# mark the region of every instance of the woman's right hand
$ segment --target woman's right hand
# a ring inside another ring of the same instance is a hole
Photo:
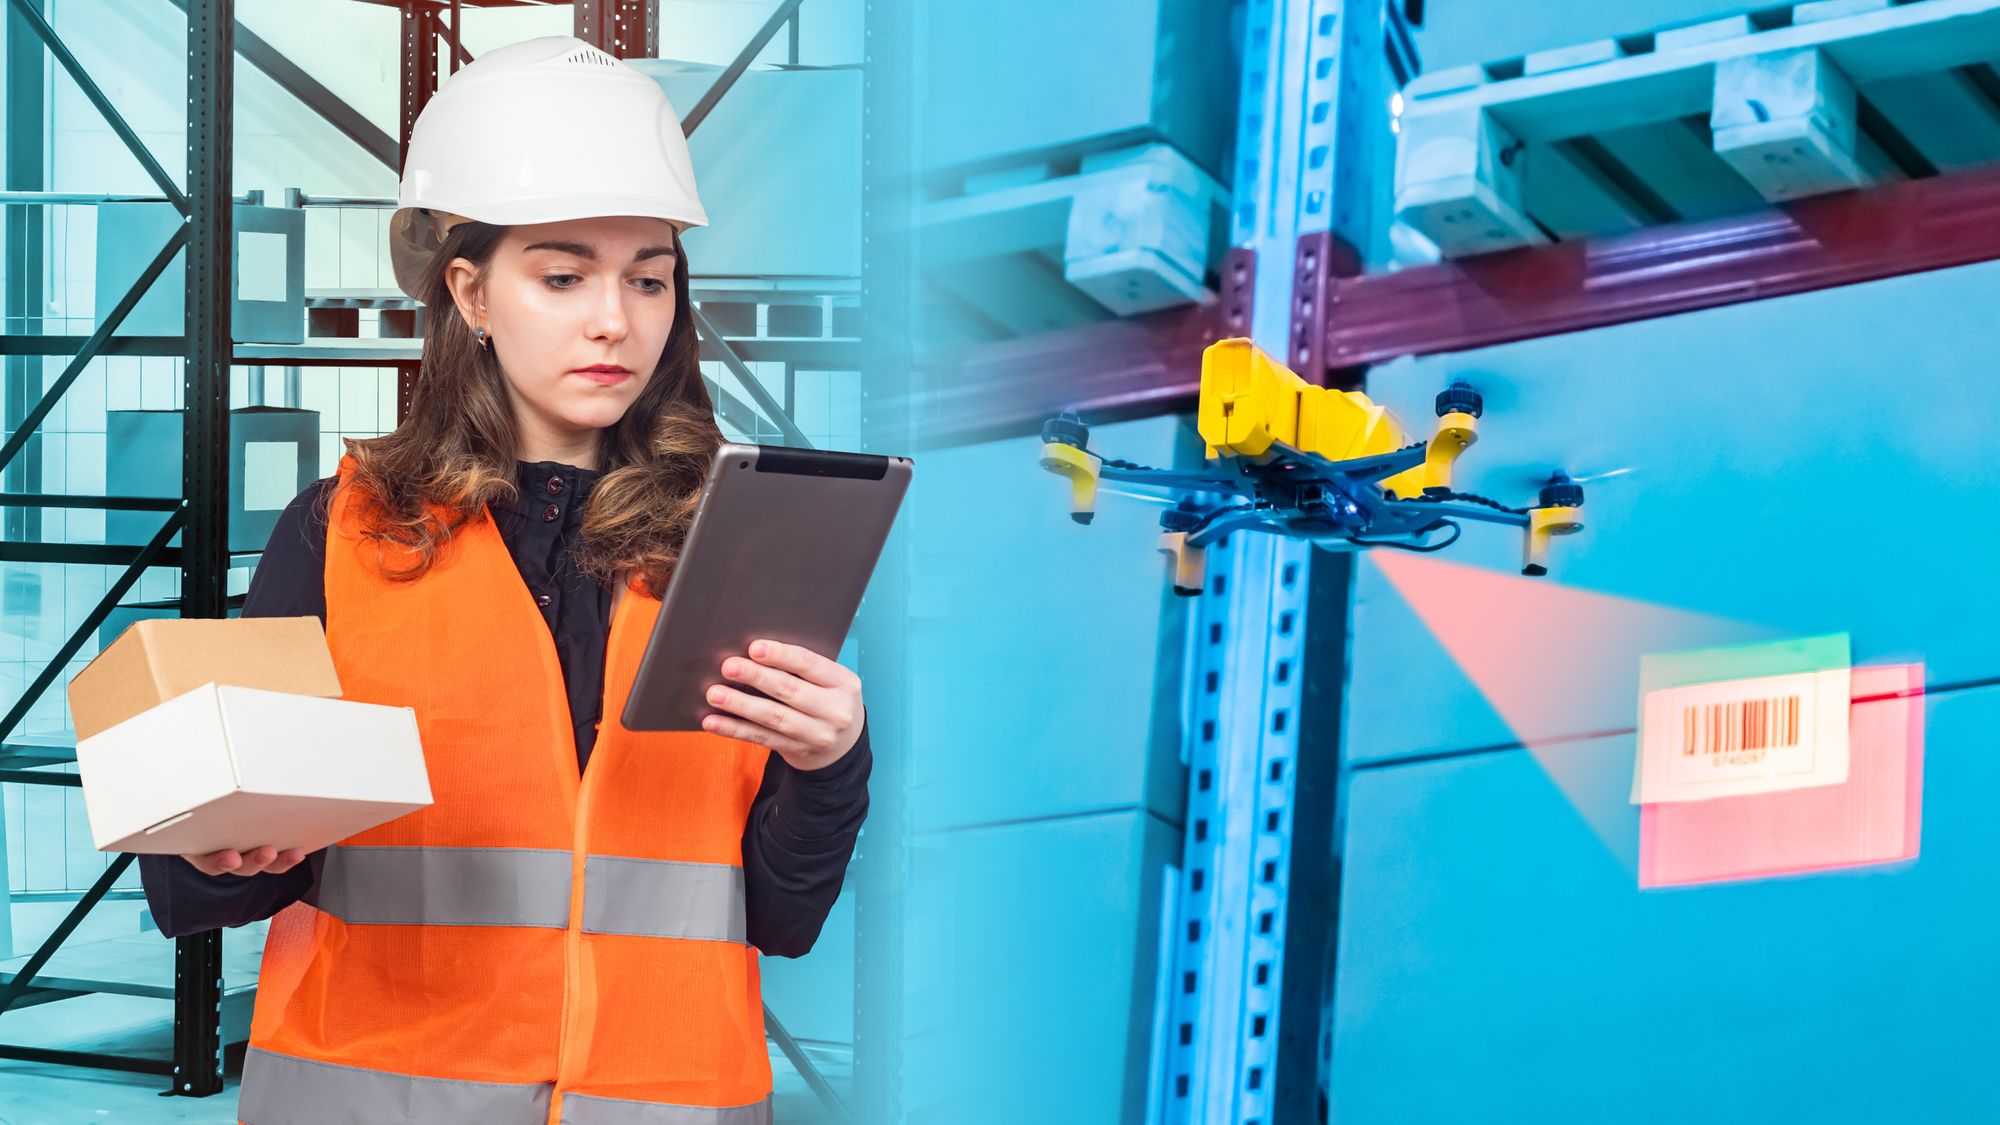
[[[227,873],[246,877],[262,873],[275,874],[285,872],[303,860],[307,854],[305,850],[297,848],[280,850],[273,846],[266,845],[245,851],[237,849],[225,849],[203,854],[182,854],[183,858],[205,874],[213,876]]]

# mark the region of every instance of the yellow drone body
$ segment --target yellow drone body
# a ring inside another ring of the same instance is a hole
[[[1363,393],[1315,386],[1275,360],[1245,337],[1221,340],[1204,350],[1197,424],[1210,460],[1224,455],[1267,460],[1273,443],[1335,461],[1389,452],[1408,444],[1411,439],[1393,416]],[[1450,487],[1452,462],[1477,439],[1477,421],[1470,413],[1452,412],[1441,418],[1423,464],[1381,482],[1384,489],[1406,499],[1429,487]]]
[[[1246,338],[1228,338],[1204,349],[1196,425],[1205,443],[1207,457],[1234,456],[1258,459],[1266,456],[1274,442],[1296,446],[1300,397],[1307,385],[1303,379],[1280,364]]]
[[[1178,502],[1162,513],[1160,544],[1175,592],[1194,596],[1202,591],[1206,546],[1241,528],[1274,531],[1337,549],[1389,546],[1432,552],[1455,542],[1464,519],[1510,526],[1524,533],[1523,575],[1545,575],[1552,538],[1582,531],[1583,487],[1560,470],[1552,473],[1533,506],[1515,508],[1453,489],[1454,463],[1478,438],[1483,398],[1469,382],[1455,380],[1435,397],[1436,425],[1430,439],[1416,443],[1394,416],[1364,393],[1314,385],[1242,337],[1218,341],[1204,349],[1196,421],[1210,463],[1229,458],[1235,462],[1191,471],[1153,468],[1099,457],[1087,449],[1088,428],[1077,415],[1066,411],[1044,423],[1041,467],[1070,479],[1072,519],[1089,523],[1101,480],[1155,485],[1178,492]],[[1451,538],[1432,543],[1432,533],[1449,527]]]

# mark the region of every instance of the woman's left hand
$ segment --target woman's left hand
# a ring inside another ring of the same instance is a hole
[[[751,643],[748,656],[731,656],[721,663],[724,677],[752,686],[771,698],[765,699],[723,684],[711,685],[706,694],[708,704],[734,714],[707,715],[702,722],[705,731],[768,746],[798,770],[810,771],[826,767],[844,756],[856,744],[865,716],[859,676],[837,662],[801,646],[762,639]]]

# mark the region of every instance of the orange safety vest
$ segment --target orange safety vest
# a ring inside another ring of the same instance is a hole
[[[662,603],[629,585],[617,600],[608,641],[601,732],[582,776],[554,640],[489,513],[461,527],[432,571],[412,583],[382,578],[350,508],[352,456],[343,457],[329,521],[325,576],[327,638],[346,698],[415,709],[435,804],[344,839],[328,850],[316,899],[281,911],[268,931],[238,1112],[245,1125],[418,1122],[443,1125],[768,1125],[772,1076],[766,1047],[757,950],[746,942],[741,836],[770,751],[761,745],[702,732],[637,733],[618,719]]]

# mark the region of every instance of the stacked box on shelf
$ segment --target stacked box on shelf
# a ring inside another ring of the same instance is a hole
[[[912,901],[924,909],[911,923],[912,979],[939,983],[937,991],[912,997],[910,1072],[928,1076],[914,1102],[938,1101],[944,1119],[971,1125],[1024,1120],[1131,1121],[1143,1111],[1162,938],[1163,899],[1179,852],[1186,798],[1179,707],[1187,602],[1169,593],[1157,548],[1158,508],[1109,495],[1088,529],[1071,521],[1066,483],[1019,476],[1038,456],[1039,440],[1022,438],[936,451],[912,488],[910,518],[924,528],[910,597],[913,728],[911,741]],[[1100,427],[1092,439],[1148,464],[1171,464],[1195,444],[1181,419],[1162,417]]]
[[[923,158],[922,271],[934,342],[967,344],[1071,327],[1206,301],[1213,290],[1228,233],[1229,137],[1235,121],[1236,61],[1230,49],[1231,5],[1225,0],[1122,0],[1084,5],[1037,0],[1024,5],[942,5],[925,29],[925,51],[951,63],[932,68],[925,97],[933,107],[917,147]]]
[[[1395,190],[1398,221],[1449,259],[1563,239],[1609,235],[1651,225],[1740,213],[1803,197],[2000,162],[2000,77],[1990,63],[2000,56],[2000,0],[1817,0],[1704,20],[1426,73],[1403,90]]]
[[[285,505],[319,475],[319,413],[312,411],[270,407],[247,407],[230,412],[229,549],[233,554],[262,551]],[[106,489],[113,496],[172,497],[181,496],[183,413],[176,410],[107,411],[106,420],[107,452]],[[111,511],[106,513],[106,543],[144,545],[163,524],[165,513],[145,511]],[[176,534],[170,545],[178,546],[181,538]]]
[[[232,210],[232,336],[237,342],[300,343],[304,340],[304,213],[301,209],[237,204]],[[174,230],[185,221],[179,210],[167,202],[102,203],[97,207],[95,297],[100,318],[115,306]],[[115,331],[118,336],[177,336],[184,335],[186,255],[184,248],[174,256]]]

